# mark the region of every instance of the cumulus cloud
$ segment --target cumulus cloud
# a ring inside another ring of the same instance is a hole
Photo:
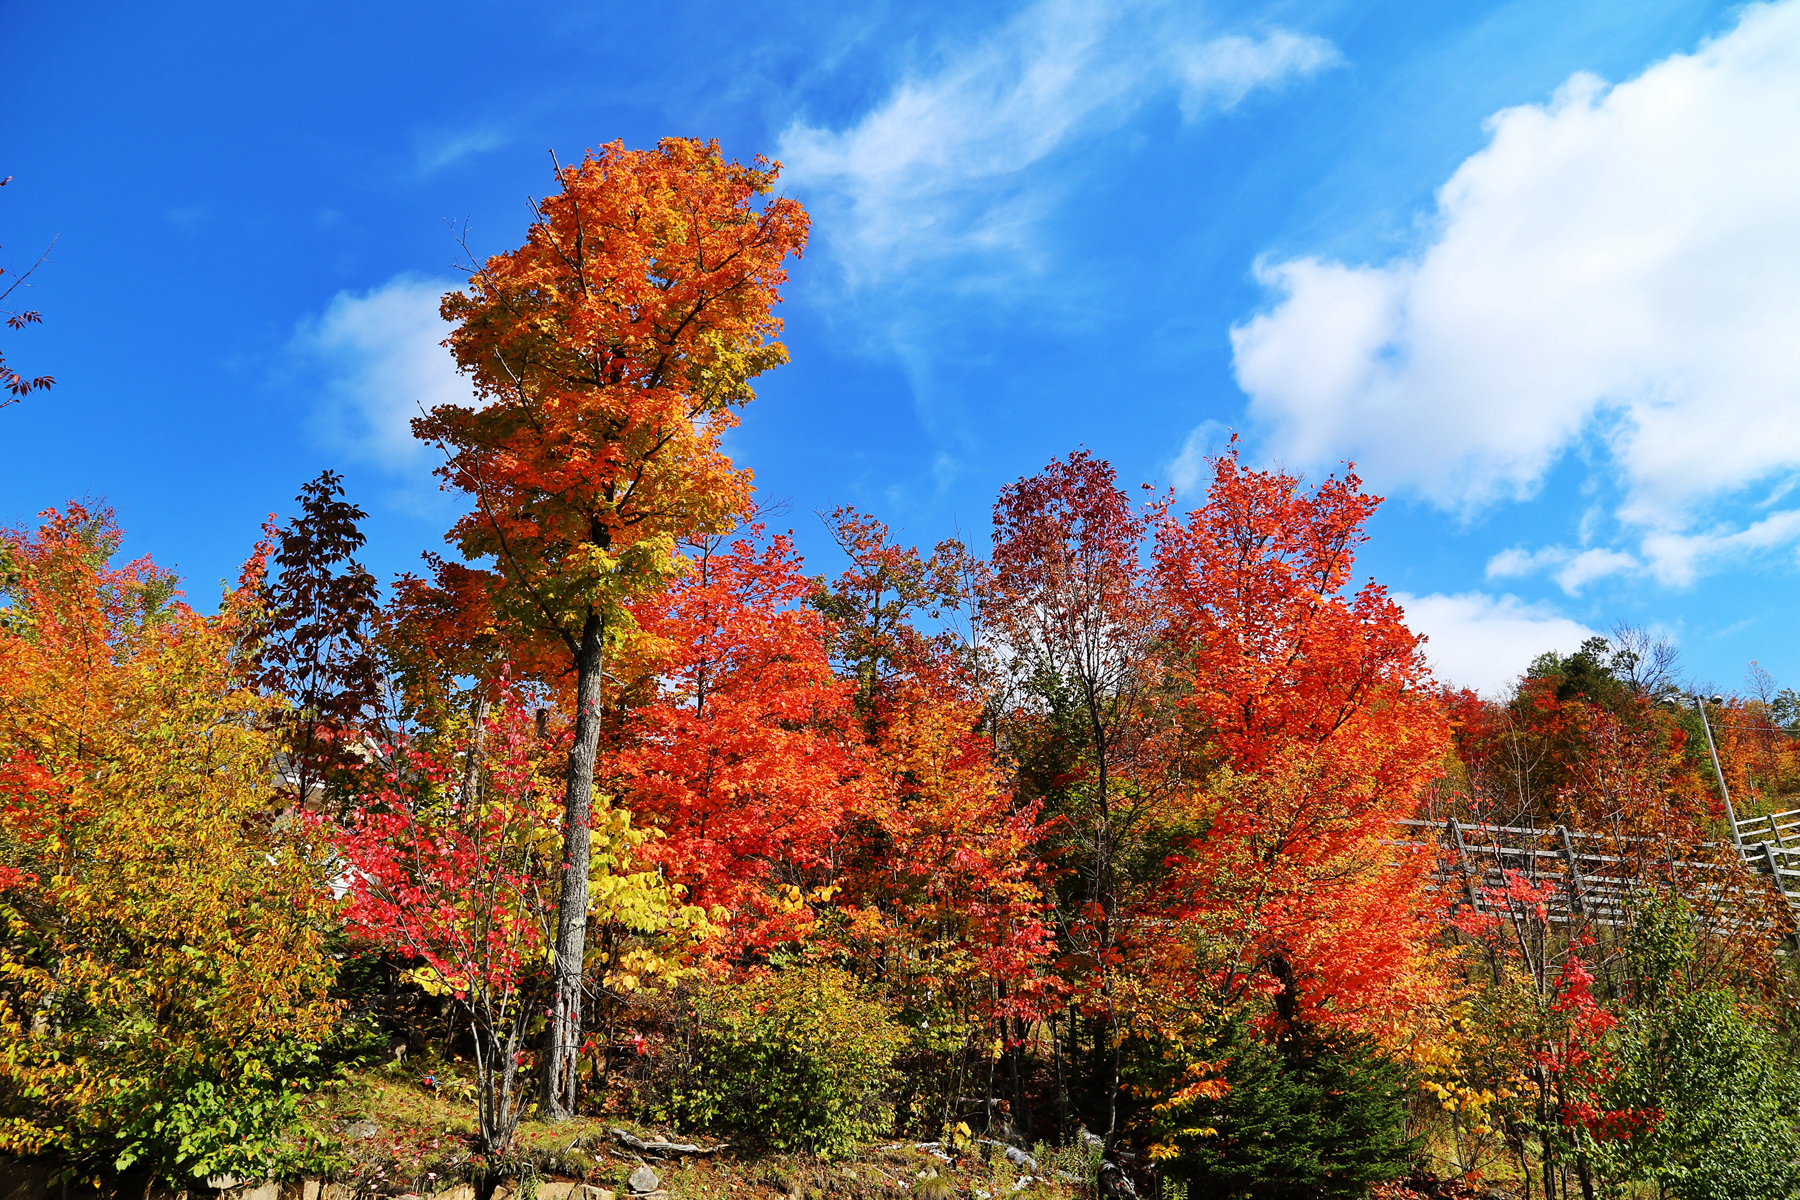
[[[1537,656],[1548,650],[1572,652],[1597,632],[1541,604],[1529,604],[1510,594],[1499,596],[1475,591],[1419,596],[1396,592],[1393,598],[1405,611],[1408,627],[1427,636],[1426,654],[1439,681],[1493,695],[1503,692]]]
[[[1748,7],[1733,29],[1689,54],[1674,55],[1615,87],[1587,74],[1573,76],[1548,103],[1507,109],[1489,119],[1489,145],[1465,161],[1438,192],[1435,234],[1419,255],[1381,266],[1298,259],[1258,263],[1257,276],[1277,298],[1272,309],[1232,329],[1235,371],[1275,455],[1299,463],[1330,463],[1351,456],[1378,486],[1406,488],[1462,513],[1534,494],[1551,466],[1578,443],[1590,447],[1619,483],[1619,518],[1649,570],[1665,582],[1685,582],[1701,564],[1800,538],[1800,515],[1779,512],[1747,530],[1695,528],[1710,509],[1800,471],[1800,119],[1800,0]],[[1552,547],[1538,567],[1558,565],[1570,591],[1598,575],[1635,569],[1620,549],[1576,553]]]
[[[1174,95],[1188,119],[1233,107],[1255,90],[1275,87],[1340,61],[1331,43],[1280,29],[1260,37],[1197,38],[1183,30],[1183,14],[1172,6],[1138,3],[1098,4],[1042,0],[978,43],[945,54],[930,70],[904,77],[882,102],[846,130],[831,130],[796,121],[778,140],[787,181],[834,220],[819,222],[854,282],[869,282],[932,254],[958,250],[1028,250],[1031,229],[1051,188],[1046,180],[1025,178],[1027,171],[1082,137],[1117,129],[1143,104],[1160,95]]]
[[[438,314],[440,297],[457,283],[402,274],[367,292],[338,292],[321,315],[299,323],[290,348],[317,385],[319,399],[313,418],[314,433],[351,457],[399,472],[414,469],[428,459],[427,450],[412,438],[410,420],[440,403],[474,403],[468,382],[458,375],[449,351],[440,344],[450,329]]]

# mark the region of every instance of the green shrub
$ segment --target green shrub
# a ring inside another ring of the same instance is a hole
[[[779,1150],[803,1150],[834,1157],[885,1133],[892,1126],[892,1107],[886,1096],[895,1076],[891,1066],[907,1036],[879,1003],[866,997],[854,977],[832,968],[808,967],[763,973],[738,984],[707,984],[689,994],[690,1052],[668,1088],[665,1118],[683,1125],[747,1137]]]
[[[296,1077],[317,1062],[309,1048],[278,1046],[261,1053],[234,1051],[228,1068],[174,1082],[166,1078],[146,1079],[138,1090],[125,1089],[116,1108],[131,1117],[116,1130],[111,1166],[119,1171],[147,1167],[159,1177],[176,1183],[223,1173],[253,1180],[278,1173],[294,1151],[282,1136],[298,1121]]]
[[[1761,1200],[1792,1196],[1800,1187],[1800,1143],[1794,1129],[1800,1106],[1793,1077],[1768,1034],[1741,1013],[1737,998],[1727,991],[1706,991],[1670,998],[1652,1010],[1629,1013],[1618,1038],[1617,1074],[1608,1090],[1608,1105],[1662,1114],[1651,1129],[1627,1140],[1602,1143],[1594,1148],[1620,1178],[1654,1180],[1664,1195],[1682,1200]]]
[[[1614,1180],[1654,1181],[1661,1194],[1681,1200],[1764,1200],[1800,1192],[1800,1140],[1794,1129],[1800,1118],[1800,1091],[1792,1067],[1768,1031],[1747,1013],[1738,996],[1695,979],[1693,915],[1679,899],[1664,898],[1642,905],[1627,941],[1627,959],[1633,983],[1633,1001],[1615,1035],[1614,1073],[1606,1089],[1607,1107],[1659,1115],[1650,1127],[1631,1137],[1590,1143],[1587,1150],[1603,1173]]]

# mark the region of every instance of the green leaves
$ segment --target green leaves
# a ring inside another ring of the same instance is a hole
[[[804,1150],[832,1157],[891,1131],[892,1108],[886,1094],[895,1076],[890,1065],[907,1043],[907,1034],[847,973],[828,967],[798,967],[753,976],[742,984],[709,984],[695,989],[690,1015],[699,1046],[698,1058],[677,1081],[667,1101],[668,1117],[682,1125],[746,1134],[777,1150]]]

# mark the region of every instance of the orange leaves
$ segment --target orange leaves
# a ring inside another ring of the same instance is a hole
[[[655,151],[626,151],[617,143],[558,173],[562,192],[543,201],[524,247],[489,259],[471,277],[468,291],[445,296],[443,316],[459,324],[447,343],[487,404],[479,409],[444,405],[414,423],[417,436],[445,445],[451,458],[439,474],[477,502],[450,535],[469,558],[492,556],[507,582],[512,617],[572,642],[596,597],[666,575],[672,539],[726,528],[747,502],[748,480],[718,449],[734,409],[753,397],[749,380],[786,359],[773,309],[785,278],[784,260],[804,246],[808,221],[797,202],[784,197],[757,204],[774,183],[776,167],[726,162],[715,143],[666,138]]]
[[[1159,530],[1155,569],[1178,637],[1191,652],[1189,676],[1197,686],[1191,703],[1230,761],[1245,769],[1257,769],[1290,746],[1324,746],[1349,724],[1378,720],[1386,734],[1407,729],[1419,722],[1441,727],[1435,704],[1417,693],[1429,681],[1418,637],[1406,629],[1400,608],[1373,582],[1346,597],[1356,547],[1367,537],[1361,529],[1379,501],[1362,493],[1356,476],[1328,479],[1308,495],[1293,476],[1250,471],[1239,465],[1235,451],[1216,460],[1208,500],[1184,524],[1170,523]]]
[[[1408,983],[1435,928],[1422,920],[1424,864],[1386,847],[1397,819],[1411,815],[1447,750],[1448,724],[1429,683],[1417,637],[1405,627],[1400,609],[1373,582],[1347,596],[1356,547],[1378,500],[1362,494],[1357,478],[1329,479],[1307,492],[1295,477],[1243,469],[1234,452],[1216,460],[1207,500],[1182,523],[1167,522],[1158,531],[1154,571],[1169,620],[1187,722],[1213,749],[1221,768],[1199,806],[1206,832],[1176,857],[1169,895],[1175,913],[1212,931],[1228,993],[1269,965],[1284,975],[1283,1014],[1304,1020],[1359,1024]]]

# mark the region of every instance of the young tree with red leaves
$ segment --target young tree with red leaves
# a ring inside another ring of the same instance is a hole
[[[560,806],[554,759],[557,745],[541,737],[527,696],[501,679],[495,704],[477,703],[474,716],[424,743],[404,738],[363,775],[367,788],[341,821],[323,825],[347,867],[346,925],[358,940],[419,964],[409,976],[431,993],[451,996],[469,1017],[475,1052],[479,1136],[487,1154],[508,1152],[520,1117],[517,1079],[529,1030],[552,983],[542,966],[556,929]],[[594,918],[649,937],[652,947],[631,960],[638,972],[674,974],[691,942],[712,932],[701,914],[679,902],[677,893],[655,869],[629,870],[648,833],[633,828],[630,812],[603,804],[591,832],[592,869],[601,880]]]
[[[475,501],[448,536],[468,560],[493,562],[487,579],[495,617],[557,650],[575,682],[574,730],[565,784],[564,838],[546,1107],[557,1118],[574,1112],[588,905],[588,825],[600,739],[607,651],[629,624],[628,600],[658,587],[675,568],[675,539],[723,532],[744,512],[750,482],[720,451],[720,438],[752,396],[751,379],[786,360],[774,314],[787,258],[804,248],[808,220],[798,202],[785,197],[764,200],[778,175],[776,164],[727,162],[715,142],[670,138],[651,151],[628,151],[616,143],[557,174],[561,192],[541,202],[524,247],[491,258],[472,273],[467,290],[446,296],[442,314],[458,324],[447,343],[486,404],[440,406],[414,424],[416,435],[446,448],[445,481]]]
[[[1156,754],[1148,750],[1163,636],[1163,618],[1140,561],[1147,534],[1166,512],[1166,500],[1136,506],[1118,486],[1112,465],[1079,451],[1053,462],[1043,472],[1003,488],[994,510],[994,549],[983,609],[1029,710],[1060,699],[1071,711],[1084,743],[1077,794],[1082,810],[1070,818],[1092,826],[1085,867],[1085,893],[1077,911],[1061,918],[1073,952],[1088,965],[1107,1029],[1106,1137],[1109,1147],[1117,1135],[1122,1016],[1116,977],[1119,955],[1119,889],[1117,860],[1122,826],[1132,825],[1158,790]]]

